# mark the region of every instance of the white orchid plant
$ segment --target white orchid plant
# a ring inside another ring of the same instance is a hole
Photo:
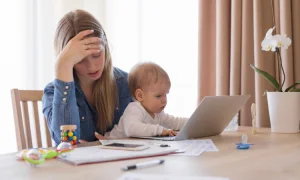
[[[300,84],[300,82],[297,82],[287,88],[283,91],[283,86],[285,82],[285,73],[282,65],[282,61],[280,52],[279,48],[287,49],[291,44],[291,40],[286,34],[282,35],[278,34],[273,36],[272,34],[275,28],[275,26],[267,31],[266,35],[264,39],[261,44],[262,48],[262,50],[267,51],[272,51],[277,53],[278,61],[280,65],[279,65],[282,71],[283,75],[283,81],[281,85],[278,82],[275,77],[266,72],[255,67],[254,65],[250,64],[250,65],[255,71],[261,75],[270,82],[275,89],[279,92],[300,92],[300,89],[296,88],[296,86]]]

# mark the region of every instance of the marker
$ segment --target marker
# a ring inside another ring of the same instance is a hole
[[[134,165],[130,165],[122,168],[122,170],[126,171],[136,169],[144,168],[153,166],[161,164],[165,163],[164,162],[164,160],[155,160],[146,162],[140,163],[138,163]]]

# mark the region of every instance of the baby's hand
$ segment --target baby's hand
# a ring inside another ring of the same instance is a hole
[[[162,136],[175,136],[178,134],[176,132],[170,129],[163,129],[163,131],[161,135]]]

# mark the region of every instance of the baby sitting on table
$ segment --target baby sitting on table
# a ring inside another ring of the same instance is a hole
[[[163,111],[167,104],[167,95],[169,92],[171,84],[168,74],[157,64],[150,62],[146,62],[144,63],[140,63],[133,67],[129,73],[128,78],[129,87],[131,96],[134,97],[135,101],[130,103],[125,110],[123,115],[120,119],[118,125],[115,125],[111,132],[104,134],[108,138],[121,138],[130,137],[153,136],[173,136],[177,135],[176,131],[181,129],[187,121],[188,118],[175,117],[166,113]]]

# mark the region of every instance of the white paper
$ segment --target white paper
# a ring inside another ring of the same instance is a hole
[[[162,144],[167,144],[171,147],[179,149],[178,150],[178,152],[185,152],[183,153],[173,154],[176,155],[194,156],[198,156],[200,155],[204,152],[215,152],[219,151],[211,139],[204,139],[198,140],[200,139],[194,139],[196,140],[192,140],[174,141],[168,141],[152,140],[145,140],[146,142],[148,141],[148,145],[150,143],[159,145]]]
[[[152,146],[159,146],[162,144],[168,144],[171,148],[175,148],[179,150],[177,151],[183,153],[173,154],[175,155],[194,156],[198,156],[202,154],[204,152],[215,152],[219,151],[211,139],[197,139],[191,140],[175,141],[171,141],[151,140],[146,140],[142,139],[144,140],[100,140],[100,141],[103,145],[116,142],[121,143],[136,144],[140,144]]]
[[[124,175],[117,179],[120,180],[156,180],[192,180],[230,180],[227,178],[220,177],[204,176],[198,176],[200,177],[194,176],[173,176],[167,175],[149,174],[131,173],[125,173]]]
[[[172,147],[178,148],[180,150],[178,151],[182,151],[185,153],[179,153],[174,155],[196,156],[198,156],[202,154],[208,147],[203,141],[198,141],[186,140],[184,141],[180,141],[168,142],[168,144]]]
[[[206,144],[206,146],[208,146],[206,150],[204,151],[209,152],[218,152],[219,151],[211,139],[206,139],[202,140],[199,140]]]
[[[186,152],[177,154],[175,155],[179,155],[193,156],[197,156],[201,155],[204,152],[218,151],[218,150],[210,138],[205,140],[192,140],[176,141],[168,142],[168,143],[171,147],[178,148],[180,152],[181,150]]]

